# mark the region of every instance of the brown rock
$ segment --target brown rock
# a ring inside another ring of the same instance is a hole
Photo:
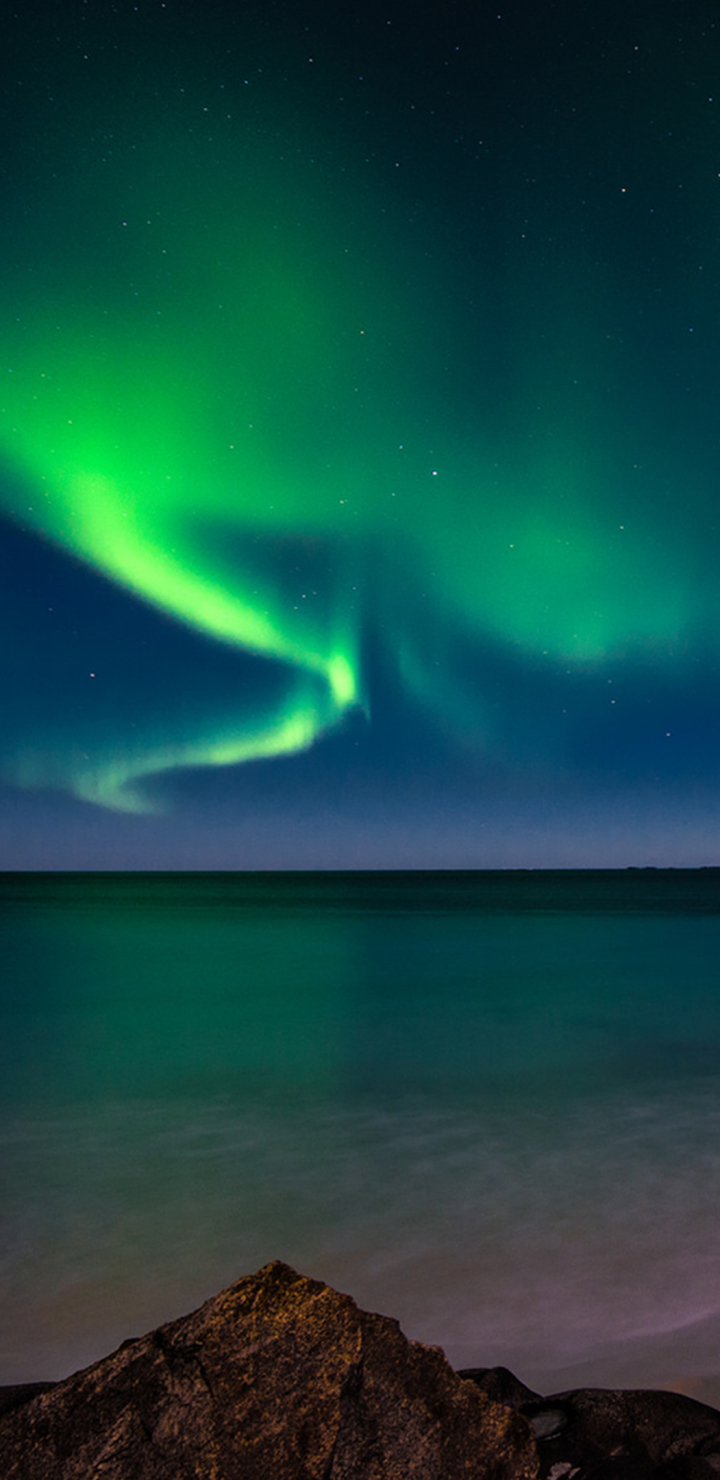
[[[40,1394],[53,1388],[56,1384],[52,1382],[40,1382],[36,1383],[4,1386],[0,1387],[0,1417],[30,1401]]]
[[[528,1423],[520,1414],[494,1403],[476,1386],[453,1373],[439,1349],[407,1341],[394,1320],[359,1311],[353,1300],[276,1262],[229,1287],[194,1313],[120,1347],[113,1355],[69,1378],[0,1419],[0,1474],[3,1480],[533,1480],[537,1473],[537,1449]]]

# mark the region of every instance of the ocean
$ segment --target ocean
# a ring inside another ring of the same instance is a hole
[[[361,1306],[397,1317],[408,1336],[442,1346],[454,1367],[504,1365],[541,1392],[576,1386],[668,1386],[720,1405],[720,869],[559,872],[4,874],[0,881],[0,1384],[60,1378],[156,1325],[190,1310],[228,1283],[276,1257],[351,1294]]]

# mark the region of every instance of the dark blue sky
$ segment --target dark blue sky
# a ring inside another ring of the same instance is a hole
[[[2,337],[0,419],[0,598],[4,611],[0,777],[0,868],[537,867],[716,863],[719,811],[717,432],[720,185],[719,33],[711,6],[546,4],[364,5],[357,15],[323,3],[243,7],[241,14],[208,16],[199,4],[31,4],[3,21]]]

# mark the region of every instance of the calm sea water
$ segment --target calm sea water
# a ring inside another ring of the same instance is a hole
[[[192,1308],[230,1281],[276,1257],[352,1293],[362,1306],[398,1317],[408,1335],[442,1345],[455,1366],[505,1364],[545,1391],[582,1383],[673,1386],[720,1400],[720,870],[574,873],[6,875],[0,879],[0,1383],[61,1376],[109,1351],[121,1340]]]

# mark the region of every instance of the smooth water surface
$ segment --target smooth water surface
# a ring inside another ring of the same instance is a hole
[[[360,1304],[398,1317],[408,1335],[443,1345],[454,1366],[506,1364],[532,1385],[673,1385],[720,1400],[720,1151],[720,871],[631,871],[591,873],[4,875],[0,892],[0,1383],[61,1376],[161,1321],[183,1313],[230,1281],[276,1256],[353,1294]]]

